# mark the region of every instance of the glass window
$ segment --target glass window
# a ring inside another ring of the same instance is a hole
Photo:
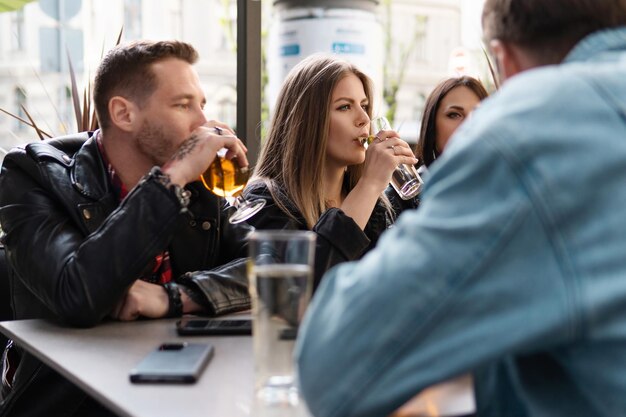
[[[142,13],[141,8],[142,4],[142,0],[126,0],[124,6],[124,35],[125,39],[139,39],[142,35]]]
[[[237,0],[219,0],[220,11],[219,14],[220,37],[219,48],[223,51],[229,51],[234,52],[237,48]]]
[[[21,118],[27,121],[27,116],[23,109],[28,108],[27,104],[26,93],[22,87],[19,86],[14,89],[14,105],[17,110],[15,114]],[[19,131],[24,131],[29,127],[23,123],[18,120],[14,120],[14,128]]]
[[[254,129],[260,121],[260,111],[245,104],[257,101],[250,93],[261,91],[255,80],[260,77],[261,64],[246,58],[259,52],[260,29],[261,13],[259,0],[149,0],[92,1],[70,0],[48,0],[27,4],[23,10],[0,14],[0,26],[3,21],[12,40],[0,45],[0,66],[12,71],[0,73],[0,85],[7,86],[8,98],[2,107],[16,115],[24,115],[18,105],[23,103],[30,113],[30,106],[37,106],[31,113],[37,124],[54,136],[71,133],[77,129],[74,114],[73,102],[66,86],[71,85],[66,53],[69,51],[76,76],[76,88],[81,102],[103,54],[115,45],[122,27],[124,42],[136,39],[178,39],[191,43],[199,52],[200,57],[196,66],[207,100],[206,112],[211,119],[218,119],[238,129],[238,136],[247,141],[257,141]],[[15,135],[0,135],[0,147],[11,137],[20,143],[32,140],[32,128],[0,114],[0,131],[13,132]],[[13,49],[23,49],[24,59],[14,60]],[[238,37],[244,36],[251,48],[238,47]],[[13,86],[21,86],[28,90],[28,104],[23,90]],[[238,27],[240,18],[250,29]]]
[[[223,99],[218,102],[218,116],[219,120],[236,120],[236,110],[237,112],[236,103],[236,97],[228,97]],[[233,127],[236,128],[236,126]]]
[[[24,31],[24,12],[22,8],[18,11],[14,12],[11,21],[11,47],[13,51],[20,51],[24,50],[25,46]]]
[[[415,61],[422,63],[427,61],[427,53],[426,46],[428,21],[428,17],[423,15],[416,15],[415,18],[414,29],[415,27],[414,37],[413,56]]]

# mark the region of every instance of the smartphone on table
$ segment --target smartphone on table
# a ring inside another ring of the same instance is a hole
[[[221,319],[199,318],[183,318],[176,323],[178,335],[252,335],[252,322],[248,319]]]
[[[212,345],[201,343],[166,343],[162,344],[152,351],[134,368],[130,371],[130,381],[134,383],[193,383],[197,381],[210,359],[212,358],[214,349]]]

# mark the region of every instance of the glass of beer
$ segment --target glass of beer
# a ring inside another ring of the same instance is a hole
[[[244,221],[251,217],[265,206],[266,201],[262,199],[257,199],[250,201],[244,199],[242,192],[248,180],[250,172],[249,167],[240,167],[236,158],[230,159],[224,158],[227,151],[225,148],[219,151],[213,162],[205,172],[201,176],[201,181],[208,190],[217,195],[226,199],[230,205],[237,209],[229,218],[229,222],[233,224],[239,223]]]
[[[248,272],[252,305],[253,329],[253,341],[255,364],[255,383],[256,399],[265,405],[286,407],[299,406],[299,396],[293,359],[293,350],[298,329],[311,297],[312,288],[314,256],[316,233],[309,231],[281,230],[266,230],[252,232],[249,239],[249,259]]]
[[[401,164],[394,170],[390,183],[399,196],[404,200],[408,200],[417,196],[422,189],[423,181],[413,165],[409,164]],[[370,124],[370,128],[372,135],[367,138],[367,144],[369,144],[376,138],[375,134],[382,130],[392,130],[389,121],[384,117],[376,117],[371,120]]]

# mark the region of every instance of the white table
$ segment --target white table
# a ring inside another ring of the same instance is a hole
[[[107,322],[88,329],[69,328],[44,320],[0,321],[0,331],[120,416],[129,417],[170,417],[174,416],[197,417],[311,417],[304,404],[297,408],[285,408],[265,407],[255,402],[253,392],[254,378],[252,340],[251,336],[178,336],[175,329],[176,319]],[[211,343],[215,349],[214,356],[195,385],[159,384],[130,384],[129,371],[154,348],[163,343],[181,341]],[[463,377],[426,389],[398,411],[397,416],[410,416],[433,417],[468,414],[473,411],[472,383],[470,377]]]
[[[181,337],[175,333],[175,319],[127,322],[108,322],[89,329],[66,328],[45,320],[27,320],[0,322],[0,330],[42,361],[74,383],[104,405],[122,417],[170,417],[175,416],[196,417],[223,416],[227,417],[262,416],[272,417],[287,416],[305,417],[309,416],[304,406],[297,409],[264,408],[254,403],[252,338],[248,336],[218,337],[199,336]],[[205,342],[213,344],[215,350],[214,355],[197,383],[192,385],[158,384],[132,384],[129,380],[129,371],[149,352],[162,343],[173,341]]]

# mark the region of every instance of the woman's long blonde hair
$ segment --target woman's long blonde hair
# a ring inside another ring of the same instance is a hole
[[[339,81],[349,74],[354,74],[361,80],[367,98],[372,104],[372,83],[369,77],[347,61],[328,55],[316,54],[306,58],[294,67],[289,73],[281,88],[267,138],[262,147],[251,183],[262,182],[267,185],[276,204],[290,216],[295,217],[288,206],[294,205],[304,218],[309,228],[313,226],[328,207],[324,197],[325,193],[324,175],[332,93]],[[361,177],[363,166],[359,164],[348,167],[344,183],[344,191],[349,192],[356,184]],[[371,119],[371,105],[368,109],[368,115]]]

